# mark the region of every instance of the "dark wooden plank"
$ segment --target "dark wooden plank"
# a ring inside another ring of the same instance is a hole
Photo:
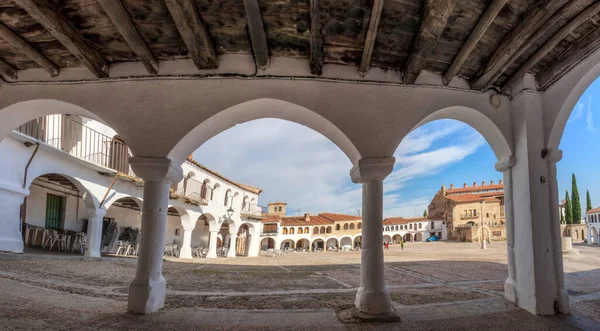
[[[218,59],[204,22],[199,13],[193,0],[165,0],[168,9],[195,65],[200,69],[213,69],[218,67]]]
[[[470,34],[468,38],[453,61],[449,68],[444,75],[442,81],[446,86],[459,71],[477,44],[486,32],[489,27],[497,16],[500,11],[509,0],[493,0],[493,2],[489,5],[484,13],[479,19],[477,24]]]
[[[310,54],[309,58],[310,68],[311,73],[315,75],[321,75],[324,61],[323,48],[323,37],[321,33],[321,26],[319,4],[319,0],[310,0],[310,17],[311,21],[310,34],[311,34],[310,41]]]
[[[123,37],[129,46],[139,58],[150,74],[158,74],[158,63],[151,51],[145,43],[137,29],[132,22],[128,12],[127,11],[120,0],[97,0],[107,14],[112,22]]]
[[[256,65],[259,68],[263,70],[269,66],[269,55],[266,36],[264,28],[261,14],[258,0],[244,0],[245,13],[248,23],[248,28]]]
[[[377,33],[384,5],[384,0],[374,0],[371,15],[364,45],[364,48],[359,69],[359,76],[365,76],[370,66],[371,62],[372,55],[375,43],[377,37]]]
[[[109,66],[102,57],[99,52],[92,48],[79,32],[58,12],[45,0],[13,0],[22,8],[34,19],[39,23],[58,40],[75,56],[80,60],[82,64],[86,67],[95,75],[100,78],[108,77]]]
[[[546,0],[538,3],[513,31],[507,36],[495,51],[486,65],[473,81],[471,88],[480,90],[488,88],[495,82],[494,77],[499,77],[503,66],[517,53],[536,31],[558,10],[570,0]]]
[[[507,81],[503,86],[503,90],[505,90],[512,85],[523,76],[551,51],[566,37],[574,31],[578,27],[586,21],[600,12],[600,2],[596,2],[587,8],[570,21],[556,33],[523,64]]]
[[[446,26],[448,20],[456,4],[456,0],[428,0],[413,47],[403,74],[403,81],[410,84],[414,83],[425,65],[427,59],[433,51],[435,46]]]
[[[600,28],[596,28],[595,30],[586,36],[581,38],[567,50],[563,53],[551,64],[539,72],[536,76],[537,83],[540,90],[545,90],[551,85],[589,56],[600,49]]]
[[[39,52],[33,47],[25,40],[17,34],[4,25],[0,23],[0,37],[5,40],[43,68],[53,77],[59,75],[59,68],[55,65],[48,59],[44,55]]]
[[[18,79],[17,70],[9,64],[4,61],[5,60],[0,59],[0,73],[7,76],[11,77],[13,79]]]

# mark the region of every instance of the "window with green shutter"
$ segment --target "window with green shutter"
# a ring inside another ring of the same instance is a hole
[[[64,203],[64,197],[51,194],[47,194],[46,209],[46,214],[45,227],[48,229],[57,229],[61,230],[63,227]]]

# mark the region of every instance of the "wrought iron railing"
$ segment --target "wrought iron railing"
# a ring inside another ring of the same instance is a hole
[[[192,200],[200,204],[208,205],[208,198],[210,198],[211,192],[206,186],[203,186],[203,183],[196,180],[192,178],[185,178],[185,179],[176,184],[172,185],[172,191],[179,196],[188,199]]]
[[[122,173],[135,177],[135,176],[129,164],[129,157],[131,157],[131,152],[125,142],[117,136],[111,137],[89,127],[84,125],[68,115],[51,115],[39,118],[28,122],[18,127],[15,131],[31,137],[53,147],[85,161],[116,170]]]

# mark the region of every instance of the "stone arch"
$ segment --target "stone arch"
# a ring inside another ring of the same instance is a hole
[[[242,202],[242,211],[249,211],[250,207],[250,199],[248,195],[244,195]]]
[[[308,249],[310,246],[310,241],[308,239],[304,238],[300,239],[296,242],[296,248]]]
[[[337,230],[335,231],[340,231],[340,224],[336,224],[335,229]]]
[[[295,234],[295,229],[294,227],[290,227],[288,233],[289,234]]]
[[[396,234],[392,235],[392,241],[398,243],[401,241],[402,241],[402,235],[400,234]]]
[[[350,223],[349,226],[349,230],[354,230],[355,228],[355,224],[354,223]]]
[[[284,227],[284,228],[281,229],[281,234],[287,235],[288,233],[288,229]]]
[[[598,232],[595,227],[591,226],[590,227],[590,235],[589,233],[590,239],[590,244],[598,243]]]
[[[338,238],[334,236],[330,237],[329,236],[326,240],[326,250],[330,251],[330,248],[338,248],[340,247]]]
[[[383,238],[383,242],[391,242],[392,240],[391,236],[389,235],[384,235]]]
[[[221,186],[219,183],[215,183],[211,192],[211,199],[209,200],[213,201],[217,199],[218,199],[220,191]]]
[[[33,119],[49,115],[60,114],[66,115],[67,114],[76,115],[103,122],[99,117],[88,110],[77,105],[59,100],[49,99],[38,99],[19,102],[8,106],[0,110],[0,142],[17,127]]]
[[[185,228],[194,228],[195,224],[195,219],[194,221],[193,219],[194,223],[192,223],[192,220],[187,210],[184,208],[180,206],[174,205],[169,205],[169,209],[173,209],[176,210],[179,215],[181,222],[182,226]]]
[[[134,201],[136,203],[140,210],[142,209],[143,205],[143,200],[140,198],[132,196],[124,195],[115,195],[106,200],[106,201],[103,206],[108,210],[114,203],[124,199],[130,199]]]
[[[315,248],[320,248],[324,249],[325,248],[326,238],[321,236],[316,237],[312,238],[310,243],[312,248],[313,244]]]
[[[501,160],[512,155],[512,132],[503,133],[497,125],[486,115],[479,111],[469,107],[461,106],[452,106],[437,110],[424,118],[412,128],[412,131],[423,125],[437,120],[446,119],[451,119],[459,121],[470,126],[482,135],[486,141],[491,147],[497,159]]]
[[[43,178],[52,178],[53,176],[57,178],[57,180],[61,177],[65,179],[71,183],[82,195],[86,208],[91,209],[95,209],[99,207],[100,203],[95,195],[91,193],[93,189],[93,184],[86,181],[77,177],[67,175],[63,173],[57,172],[48,172],[40,174],[31,173],[29,178],[26,184],[26,189],[30,190],[31,185],[35,179],[42,177]],[[39,172],[43,172],[41,168]]]
[[[552,149],[558,149],[565,128],[568,120],[578,101],[592,83],[600,77],[600,51],[595,53],[580,63],[547,89],[544,94],[544,118],[548,118],[551,123],[545,123],[546,130],[547,148]]]
[[[229,207],[231,203],[229,200],[231,199],[229,198],[233,198],[232,191],[231,189],[227,189],[225,192],[224,197],[224,205],[225,207]]]
[[[415,241],[418,242],[424,241],[424,237],[423,233],[419,233],[421,232],[415,234]]]
[[[409,233],[408,233],[403,236],[403,240],[406,242],[412,242],[413,240],[413,235]]]
[[[199,124],[184,136],[171,150],[168,155],[171,160],[182,161],[191,153],[211,138],[235,125],[258,119],[273,118],[285,120],[306,126],[325,136],[343,151],[354,165],[361,157],[359,151],[346,135],[336,126],[326,118],[313,111],[306,108],[286,101],[269,98],[261,98],[240,103],[221,111]]]
[[[275,240],[272,238],[263,238],[261,241],[261,249],[265,250],[268,249],[274,249],[275,247]]]
[[[284,239],[280,244],[280,249],[283,249],[287,247],[294,249],[295,247],[295,241],[291,239]]]
[[[304,229],[304,233],[306,234],[310,234],[310,228],[309,227],[305,227]]]
[[[353,237],[348,235],[347,235],[340,237],[340,248],[344,246],[349,245],[351,248],[353,245]]]
[[[248,222],[243,222],[240,226],[237,233],[237,237],[235,251],[236,249],[236,255],[241,256],[249,256],[251,251],[254,244],[254,237],[255,229],[254,225]]]
[[[326,229],[326,233],[328,234],[332,233],[332,227],[330,226],[329,225]]]
[[[362,229],[362,222],[359,222],[357,226],[357,229]]]

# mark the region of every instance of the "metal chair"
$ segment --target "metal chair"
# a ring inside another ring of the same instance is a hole
[[[86,240],[86,234],[82,232],[78,232],[75,236],[71,251],[73,252],[76,248],[82,254],[84,254],[85,250]]]

